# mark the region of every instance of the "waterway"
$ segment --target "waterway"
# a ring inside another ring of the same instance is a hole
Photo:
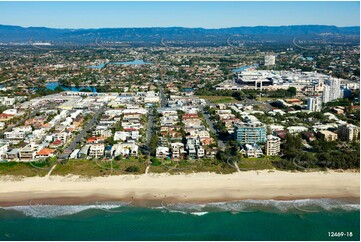
[[[97,92],[97,90],[95,86],[82,86],[78,87],[72,86],[64,86],[59,84],[59,82],[47,82],[45,86],[48,89],[53,90],[57,87],[59,86],[65,90],[66,91],[73,91],[78,92],[85,89],[92,92]]]
[[[150,65],[154,63],[150,62],[145,62],[144,60],[136,59],[135,60],[126,62],[110,62],[102,63],[98,65],[93,66],[89,66],[86,68],[99,69],[106,67],[108,64],[119,65]]]

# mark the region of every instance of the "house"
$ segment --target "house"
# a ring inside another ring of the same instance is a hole
[[[6,155],[8,150],[8,145],[10,145],[6,142],[0,142],[0,160],[2,159],[6,159]]]
[[[293,134],[294,133],[300,133],[308,130],[308,128],[304,126],[290,126],[286,129],[290,132],[289,133]]]
[[[242,147],[241,151],[242,155],[243,155],[250,158],[257,158],[262,156],[263,154],[262,149],[255,143],[253,144],[244,144]]]
[[[35,148],[31,145],[28,145],[20,149],[19,154],[19,158],[22,160],[33,160],[35,158],[36,154]]]
[[[44,148],[40,150],[36,153],[36,158],[46,158],[54,156],[55,151],[54,149]]]
[[[285,140],[287,133],[288,133],[287,130],[277,130],[272,132],[274,133],[274,134],[283,140]]]
[[[52,142],[49,146],[50,148],[54,148],[55,149],[60,147],[64,144],[63,143],[61,140],[56,140]]]
[[[184,144],[180,142],[174,142],[176,143],[171,143],[172,155],[172,159],[178,159],[183,158],[186,153],[186,151],[184,149]]]
[[[139,146],[134,143],[130,142],[127,142],[123,143],[119,143],[112,146],[111,153],[112,153],[114,157],[120,156],[124,157],[133,156],[138,156],[138,152]]]
[[[64,132],[60,132],[55,134],[55,138],[56,140],[60,140],[63,142],[61,143],[66,143],[66,140],[67,142],[69,135],[70,137],[70,133]]]
[[[80,149],[76,149],[70,154],[69,159],[74,159],[78,158],[78,155],[80,151]]]
[[[91,145],[84,145],[80,150],[78,154],[78,157],[81,158],[86,158],[88,156],[89,150]]]
[[[18,149],[13,149],[9,151],[7,151],[6,156],[7,159],[10,160],[18,160],[19,158],[19,154],[20,150]]]
[[[156,157],[159,158],[165,158],[169,156],[170,155],[169,150],[169,148],[168,147],[164,147],[160,146],[161,147],[157,147],[156,150]]]
[[[0,121],[3,121],[1,122],[10,120],[15,117],[13,116],[15,115],[9,114],[7,114],[4,113],[0,114]]]
[[[90,147],[89,152],[89,156],[94,158],[96,159],[104,156],[104,151],[105,149],[104,144],[92,144]]]
[[[98,137],[92,136],[93,137],[89,137],[86,142],[87,143],[89,144],[98,143]]]
[[[205,156],[205,150],[200,146],[198,146],[197,151],[197,158],[201,158]]]
[[[20,132],[16,131],[13,131],[9,132],[5,132],[4,135],[5,139],[12,140],[12,139],[16,140],[20,140],[25,138],[26,134],[25,132],[19,131]]]
[[[207,148],[206,153],[206,157],[209,158],[215,158],[216,155],[218,151],[219,150],[215,147],[211,148]]]

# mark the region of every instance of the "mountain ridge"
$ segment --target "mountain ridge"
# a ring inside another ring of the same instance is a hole
[[[0,42],[28,42],[30,38],[33,41],[47,41],[57,43],[84,43],[82,44],[92,43],[97,39],[110,42],[113,41],[153,42],[165,38],[169,41],[224,41],[231,36],[253,39],[267,38],[272,39],[289,39],[299,35],[306,36],[314,36],[322,34],[339,35],[360,35],[360,26],[355,26],[339,27],[331,25],[295,25],[273,26],[244,26],[221,28],[213,28],[209,29],[200,27],[196,28],[180,27],[140,27],[118,28],[60,28],[38,27],[25,27],[0,24]]]

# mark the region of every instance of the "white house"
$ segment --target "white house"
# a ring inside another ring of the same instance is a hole
[[[263,154],[262,150],[258,145],[254,143],[255,144],[245,144],[242,146],[241,153],[246,156],[250,158],[254,158],[261,157]]]

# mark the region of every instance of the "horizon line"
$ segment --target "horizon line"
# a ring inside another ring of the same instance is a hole
[[[335,25],[317,24],[303,24],[281,25],[267,25],[243,26],[221,27],[208,28],[206,27],[196,27],[174,26],[163,26],[131,27],[79,27],[74,28],[68,27],[59,27],[37,26],[23,26],[19,25],[3,24],[0,23],[0,26],[9,26],[13,27],[30,28],[40,28],[59,29],[80,30],[104,29],[111,29],[132,28],[140,28],[138,29],[145,28],[178,28],[199,29],[205,29],[207,30],[218,29],[239,28],[244,27],[248,28],[263,27],[282,27],[303,26],[321,26],[334,27],[341,28],[356,27],[360,28],[360,25],[339,26]]]

